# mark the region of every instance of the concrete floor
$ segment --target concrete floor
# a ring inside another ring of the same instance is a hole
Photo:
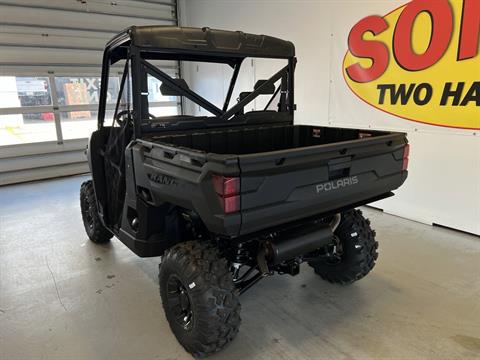
[[[376,268],[368,277],[349,287],[334,286],[322,281],[305,265],[298,277],[278,276],[264,280],[242,297],[242,326],[239,336],[225,351],[211,359],[451,359],[480,358],[480,238],[456,232],[427,226],[384,214],[375,210],[364,209],[377,231],[381,254]],[[106,246],[97,246],[87,240],[80,217],[78,195],[79,185],[86,177],[75,177],[0,188],[0,359],[187,359],[191,358],[176,341],[169,328],[163,313],[157,287],[158,259],[142,259],[137,257],[117,240]]]

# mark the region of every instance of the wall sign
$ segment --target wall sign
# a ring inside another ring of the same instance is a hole
[[[351,29],[348,40],[349,50],[344,58],[343,69],[345,80],[352,91],[363,100],[378,109],[405,119],[433,125],[469,129],[480,129],[480,55],[479,51],[480,29],[480,0],[414,0],[383,17],[374,15],[362,19]]]

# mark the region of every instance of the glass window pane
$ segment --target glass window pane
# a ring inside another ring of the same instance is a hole
[[[0,146],[20,144],[33,143],[38,142],[53,141],[57,140],[54,118],[53,113],[31,113],[27,114],[0,115]]]
[[[99,103],[101,82],[100,77],[56,77],[55,80],[57,91],[59,105],[65,106],[68,105],[90,105]],[[108,82],[107,103],[115,103],[118,96],[119,86],[119,77],[110,77]]]
[[[60,112],[61,118],[62,134],[64,140],[84,138],[89,138],[92,132],[97,129],[97,123],[98,111],[76,111],[74,112]],[[107,110],[105,116],[105,125],[110,126],[113,118],[113,110]]]
[[[98,112],[94,111],[78,111],[74,112],[61,112],[60,114],[63,138],[66,140],[70,139],[83,138],[88,138],[92,132],[96,129],[97,125],[97,118]]]
[[[160,90],[160,86],[162,85],[162,81],[148,74],[147,78],[148,86],[148,99],[149,103],[154,102],[177,101],[177,97],[175,96],[163,96]]]
[[[163,95],[160,89],[162,81],[148,74],[147,78],[148,86],[148,94],[149,110],[149,114],[157,117],[177,115],[179,114],[178,106],[155,106],[155,103],[162,102],[172,102],[176,103],[181,101],[181,96],[173,96]]]
[[[52,103],[49,80],[48,77],[30,77],[0,76],[0,108],[22,107],[51,105]]]
[[[169,116],[178,115],[179,113],[178,109],[179,110],[177,106],[165,106],[161,107],[150,107],[148,112],[156,117]]]

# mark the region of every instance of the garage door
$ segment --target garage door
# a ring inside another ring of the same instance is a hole
[[[90,133],[95,129],[99,94],[102,51],[106,42],[122,29],[132,25],[177,25],[177,10],[176,1],[143,0],[7,0],[0,3],[0,185],[66,175],[76,174],[88,171],[84,150]],[[109,95],[114,99],[118,91],[120,69],[112,71],[109,86]],[[180,105],[175,102],[162,102],[155,105],[170,113],[180,111]],[[174,75],[178,74],[178,63],[165,61],[162,65],[163,70]]]

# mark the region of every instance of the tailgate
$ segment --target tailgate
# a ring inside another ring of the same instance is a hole
[[[375,137],[295,149],[284,150],[267,153],[243,155],[239,156],[239,165],[241,173],[241,227],[240,234],[245,234],[295,220],[311,216],[324,214],[350,206],[358,206],[397,188],[406,180],[407,172],[402,170],[404,149],[407,143],[405,135],[400,133],[394,133]]]

